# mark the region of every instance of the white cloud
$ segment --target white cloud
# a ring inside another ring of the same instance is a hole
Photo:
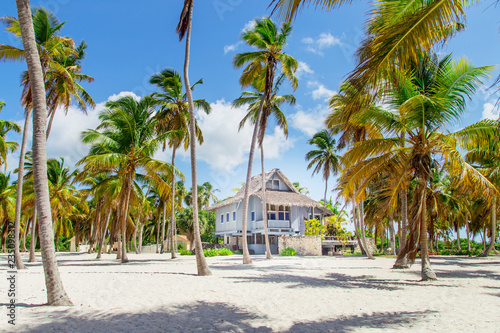
[[[206,162],[214,170],[231,172],[239,165],[247,162],[250,149],[253,127],[247,124],[238,132],[239,123],[247,112],[246,106],[233,109],[231,103],[222,99],[210,104],[213,111],[208,115],[199,111],[197,115],[198,121],[204,137],[204,142],[197,152],[198,158]],[[283,152],[293,147],[293,140],[286,140],[279,130],[275,129],[274,133],[265,136],[265,146],[264,151],[267,159],[280,158]]]
[[[316,81],[310,81],[306,84],[309,89],[313,89],[311,95],[312,93],[312,98],[315,100],[323,99],[324,101],[328,101],[332,96],[332,95],[336,94],[336,91],[328,89],[322,84]]]
[[[338,45],[342,45],[340,38],[333,36],[330,32],[326,33],[324,32],[315,38],[307,37],[302,39],[302,42],[307,45],[306,47],[306,51],[320,55],[324,54],[322,50]]]
[[[305,75],[314,73],[314,69],[313,71],[308,64],[302,61],[298,61],[298,67],[296,72],[295,73],[296,77],[299,78],[300,78]]]
[[[236,51],[236,49],[243,43],[240,41],[236,43],[231,45],[225,45],[224,48],[224,55],[228,54],[227,53]]]
[[[496,105],[495,104],[488,102],[483,105],[482,119],[490,119],[495,120],[499,119],[499,108],[494,106]]]
[[[246,23],[243,29],[242,28],[242,32],[244,32],[248,30],[253,30],[255,28],[256,24],[256,20],[254,20],[256,19],[252,20]]]
[[[135,99],[134,100],[138,101],[142,98],[141,97],[132,92],[128,91],[123,91],[118,94],[115,94],[109,97],[108,100],[109,101],[115,101],[120,99],[124,97],[131,96]]]
[[[272,135],[270,134],[266,134],[263,141],[264,145],[264,154],[265,159],[277,159],[281,158],[282,154],[286,151],[294,147],[294,142],[295,140],[289,137],[288,140],[283,133],[282,129],[276,126]]]
[[[325,119],[329,112],[329,108],[323,105],[319,105],[314,109],[310,109],[306,111],[300,110],[294,114],[290,115],[290,126],[306,134],[307,136],[312,137],[316,133],[325,127]]]

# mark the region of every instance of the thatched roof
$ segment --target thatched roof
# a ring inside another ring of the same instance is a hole
[[[316,201],[315,201],[304,195],[300,194],[293,184],[289,180],[279,169],[274,169],[265,173],[265,177],[266,183],[276,174],[291,191],[265,190],[267,204],[306,207],[313,207],[320,210],[323,214],[332,215],[332,212]],[[261,199],[263,194],[262,189],[262,179],[261,174],[251,177],[249,192],[250,190],[250,196],[255,195]],[[207,210],[211,211],[215,211],[216,209],[224,207],[236,202],[243,200],[245,188],[245,184],[238,192],[235,196],[212,206]]]

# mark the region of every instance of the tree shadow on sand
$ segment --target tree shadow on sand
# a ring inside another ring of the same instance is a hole
[[[191,332],[195,331],[206,332],[275,332],[269,324],[269,318],[249,312],[247,310],[224,303],[216,303],[200,302],[196,304],[166,308],[162,308],[156,311],[144,313],[114,314],[104,314],[100,313],[80,315],[75,315],[74,309],[59,310],[51,313],[39,313],[38,315],[46,321],[48,316],[51,323],[38,325],[32,324],[23,332],[73,332],[77,333],[96,332]],[[302,323],[296,323],[289,329],[280,332],[342,332],[346,333],[365,328],[396,328],[409,325],[418,322],[433,311],[423,311],[421,312],[382,312],[350,316],[345,316],[330,320]],[[30,318],[31,323],[36,322],[36,318]]]
[[[281,274],[270,274],[263,276],[239,277],[227,277],[227,279],[234,279],[241,283],[251,282],[270,283],[286,283],[291,285],[287,288],[316,287],[354,289],[374,289],[391,291],[403,289],[403,287],[413,285],[420,285],[419,281],[413,281],[407,280],[403,281],[399,280],[379,279],[367,275],[357,276],[353,276],[337,273],[330,273],[322,277],[312,277],[300,275],[286,274],[279,273]],[[439,284],[440,287],[452,287],[450,286]]]

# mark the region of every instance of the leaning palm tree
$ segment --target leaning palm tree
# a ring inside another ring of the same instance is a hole
[[[279,88],[285,77],[282,73],[275,82],[270,98],[265,100],[259,124],[256,123],[260,102],[265,94],[254,83],[253,87],[255,91],[244,91],[240,97],[233,102],[233,107],[239,107],[244,105],[248,105],[248,112],[238,125],[240,130],[247,121],[251,121],[252,125],[259,127],[258,138],[258,142],[261,152],[261,170],[263,198],[262,205],[262,212],[265,235],[266,255],[266,259],[272,259],[272,255],[270,249],[268,230],[267,214],[266,189],[263,143],[268,122],[271,114],[278,125],[283,131],[285,137],[288,137],[288,130],[286,118],[280,107],[282,104],[287,103],[291,105],[295,105],[296,101],[294,96],[289,94],[285,95],[278,95]]]
[[[316,173],[322,173],[325,182],[324,203],[326,208],[326,201],[328,186],[328,179],[339,172],[340,168],[340,156],[337,154],[336,141],[330,133],[326,130],[322,130],[314,135],[308,142],[309,145],[314,145],[316,149],[309,151],[306,155],[306,159],[309,163],[307,167],[308,170],[314,167],[313,171],[313,175]]]
[[[183,92],[182,81],[180,74],[173,69],[167,68],[161,72],[153,75],[150,79],[150,83],[156,85],[162,91],[151,95],[160,106],[159,111],[156,116],[158,120],[158,126],[160,131],[175,131],[179,134],[174,136],[169,140],[168,144],[172,150],[172,165],[175,166],[176,151],[182,145],[186,151],[189,147],[190,142],[189,127],[190,116],[189,111],[189,104],[187,100],[187,94]],[[171,181],[172,194],[171,199],[171,210],[170,215],[171,231],[170,240],[175,239],[175,206],[174,202],[175,198],[175,175]],[[209,103],[204,100],[193,100],[194,107],[209,114],[211,108]],[[199,144],[203,144],[203,137],[196,121],[195,125],[196,137]],[[191,88],[192,91],[196,85],[204,82],[200,78]],[[176,257],[174,245],[171,249],[172,258]],[[162,234],[162,240],[166,237]]]
[[[176,169],[172,165],[152,158],[153,154],[158,150],[162,142],[170,137],[173,133],[169,132],[158,134],[156,130],[156,120],[153,116],[155,112],[154,108],[154,102],[151,97],[147,96],[137,102],[133,97],[128,96],[115,101],[106,102],[106,109],[100,114],[101,124],[94,130],[87,130],[82,133],[82,141],[92,145],[88,156],[77,163],[84,166],[84,172],[109,172],[119,177],[121,182],[121,188],[119,200],[118,220],[121,227],[122,244],[121,251],[121,263],[129,262],[126,253],[126,233],[129,216],[129,206],[133,191],[135,191],[134,181],[137,177],[159,185],[162,192],[170,191],[169,185],[159,175],[164,174],[171,178]],[[139,175],[138,171],[145,171]]]
[[[465,193],[482,194],[490,203],[498,192],[489,180],[467,163],[458,151],[457,144],[466,142],[475,136],[483,138],[494,135],[496,128],[492,126],[471,126],[459,132],[446,134],[442,132],[450,122],[460,120],[466,106],[466,98],[471,98],[482,81],[491,72],[492,66],[475,67],[465,60],[452,61],[450,56],[440,59],[435,56],[423,55],[414,74],[397,84],[405,84],[409,93],[408,98],[400,107],[406,115],[406,144],[401,148],[401,139],[397,136],[401,132],[400,123],[395,121],[392,114],[375,109],[359,116],[367,121],[375,122],[386,133],[396,135],[396,137],[377,138],[360,142],[345,154],[344,159],[350,163],[342,181],[343,186],[350,188],[361,185],[361,189],[365,188],[370,181],[383,173],[391,175],[392,180],[387,183],[384,195],[389,198],[389,205],[394,206],[398,198],[399,188],[398,183],[410,174],[415,181],[410,212],[410,232],[405,247],[400,253],[395,266],[404,261],[411,265],[414,261],[420,244],[421,250],[421,280],[435,280],[436,276],[429,262],[427,209],[428,185],[431,175],[432,162],[437,155],[443,160],[447,171],[453,178],[456,187]]]
[[[55,256],[53,231],[52,226],[47,175],[46,136],[46,117],[47,113],[44,84],[44,78],[34,32],[29,0],[16,0],[17,9],[26,62],[28,67],[32,95],[34,124],[33,135],[34,181],[36,197],[36,203],[39,213],[39,220],[40,240],[48,299],[49,305],[73,305],[63,287],[58,268]]]
[[[190,46],[191,40],[191,34],[193,10],[194,0],[184,0],[184,5],[176,31],[178,34],[181,41],[186,36],[185,62],[184,65],[184,77],[186,93],[188,102],[190,119],[189,124],[189,132],[192,139],[196,136],[194,105],[189,77]],[[193,200],[192,204],[193,210],[194,242],[195,240],[198,275],[202,276],[211,275],[211,272],[206,262],[202,248],[201,237],[198,216],[197,193],[197,174],[196,151],[196,140],[190,140],[191,158],[191,172],[192,178]]]
[[[276,71],[280,70],[291,83],[293,89],[297,89],[297,79],[294,74],[298,66],[297,61],[289,55],[283,52],[288,37],[291,33],[292,27],[287,23],[283,23],[279,29],[271,19],[267,18],[256,20],[256,24],[254,28],[243,32],[242,39],[250,46],[257,48],[258,51],[236,54],[233,59],[233,64],[238,68],[245,66],[244,70],[240,78],[240,83],[243,87],[251,85],[258,87],[258,90],[263,92],[255,119],[255,124],[251,143],[243,203],[242,228],[243,263],[248,264],[252,263],[249,254],[246,233],[247,235],[247,220],[249,196],[249,191],[255,147],[259,133],[259,128],[266,129],[261,124],[264,107],[266,105],[271,105],[271,101]],[[261,132],[262,138],[265,132]]]

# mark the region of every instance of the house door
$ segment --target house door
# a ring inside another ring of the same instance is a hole
[[[269,236],[270,249],[272,254],[278,254],[278,241],[277,237],[279,236]]]

